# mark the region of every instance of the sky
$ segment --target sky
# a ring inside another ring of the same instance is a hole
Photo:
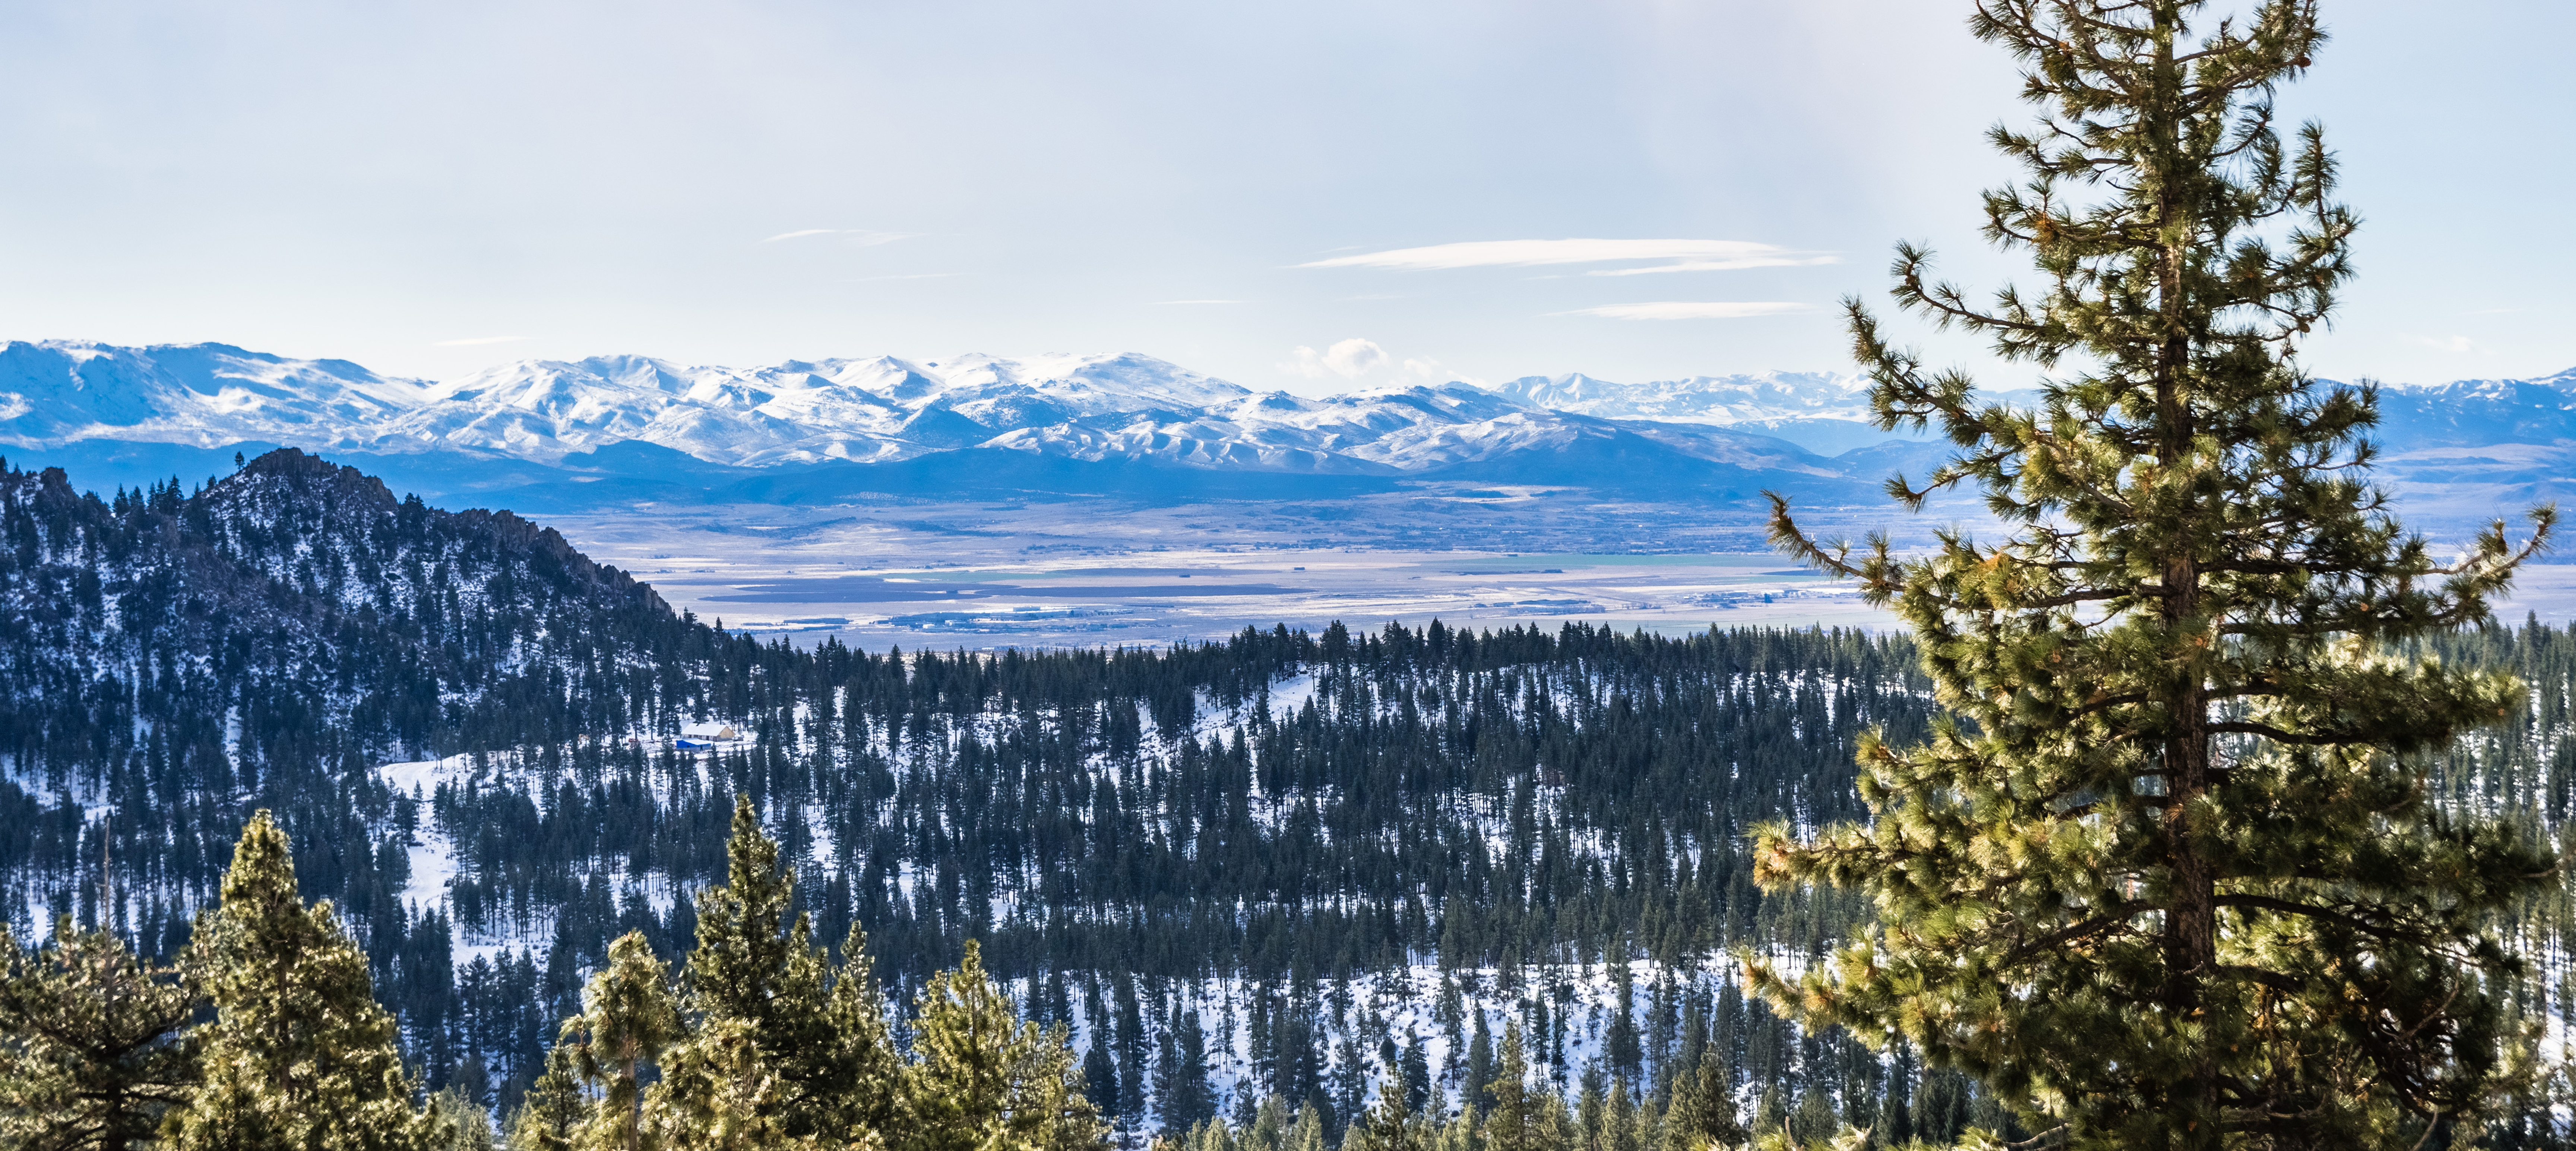
[[[1978,190],[2014,178],[1981,132],[2028,116],[2008,57],[1972,39],[1953,0],[1714,2],[885,3],[79,2],[11,0],[0,27],[0,338],[223,343],[438,380],[509,360],[629,353],[736,366],[833,357],[1138,351],[1254,387],[1319,394],[1414,381],[1582,372],[1611,380],[1850,368],[1836,300],[1854,293],[1884,303],[1888,252],[1897,239],[1929,242],[1961,283],[1993,287],[2016,269],[1976,236]],[[2528,0],[2326,0],[2332,42],[2282,106],[2324,120],[2364,227],[2342,313],[2306,353],[2319,375],[2407,382],[2541,375],[2576,365],[2576,243],[2568,226],[2576,5]],[[1979,344],[1903,319],[1892,330],[1999,386],[2026,386],[2033,369],[1992,363]]]

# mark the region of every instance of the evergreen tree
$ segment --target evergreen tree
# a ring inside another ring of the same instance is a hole
[[[1665,1121],[1666,1131],[1680,1138],[1682,1145],[1695,1147],[1711,1142],[1732,1147],[1745,1141],[1748,1133],[1739,1121],[1739,1111],[1733,1093],[1732,1076],[1716,1048],[1705,1048],[1698,1067],[1677,1078]]]
[[[395,1051],[395,1020],[372,999],[367,955],[348,938],[330,901],[302,904],[286,835],[261,809],[245,826],[223,882],[219,909],[200,920],[190,956],[216,1013],[199,1031],[205,1079],[194,1098],[165,1121],[168,1140],[181,1151],[425,1151],[446,1142],[446,1124],[412,1106],[415,1090]]]
[[[1406,1043],[1400,1059],[1400,1070],[1407,1110],[1420,1114],[1428,1114],[1432,1100],[1432,1087],[1428,1064],[1427,1042],[1408,1025]]]
[[[745,1074],[753,1050],[775,1083],[757,1094],[758,1105],[787,1138],[858,1139],[865,1130],[879,1130],[895,1116],[897,1077],[892,1045],[867,958],[865,936],[853,925],[842,966],[835,970],[827,953],[812,944],[809,917],[793,913],[795,873],[781,867],[779,844],[764,833],[748,794],[736,796],[727,851],[727,885],[702,891],[697,900],[697,944],[687,963],[688,1006],[698,1021],[701,1067]],[[675,1107],[713,1107],[714,1103],[673,1094]],[[689,1079],[714,1090],[721,1078]],[[736,1094],[735,1106],[754,1096]],[[687,1089],[675,1079],[674,1093]]]
[[[2555,516],[2539,509],[2533,541],[2517,550],[2500,521],[2443,565],[2367,482],[2375,392],[2314,383],[2293,353],[2331,311],[2357,218],[2333,200],[2335,162],[2313,124],[2290,146],[2274,131],[2274,88],[2304,72],[2322,41],[2314,0],[2273,0],[2199,30],[2201,0],[1980,0],[1971,27],[2026,62],[2025,96],[2054,109],[2036,131],[1991,133],[2030,179],[1985,197],[1987,235],[2031,251],[2048,287],[1979,308],[1957,287],[1927,280],[1927,252],[1900,247],[1896,295],[1902,305],[1991,338],[1999,355],[2048,369],[2035,410],[1978,402],[1964,373],[1929,373],[1855,301],[1849,319],[1882,427],[1938,425],[1961,452],[1920,487],[1889,483],[1907,505],[1971,484],[2005,526],[1992,542],[1948,529],[1928,556],[1899,559],[1882,536],[1862,557],[1804,536],[1775,496],[1774,540],[1895,608],[1915,632],[1946,717],[1923,744],[1863,743],[1860,791],[1875,819],[1802,840],[1776,822],[1757,835],[1758,876],[1767,884],[1861,886],[1876,900],[1880,924],[1793,983],[1759,967],[1763,990],[1812,1025],[1841,1024],[1881,1044],[1903,1034],[1929,1061],[1979,1074],[2029,1125],[2075,1148],[2357,1147],[2413,1140],[2438,1118],[2477,1116],[2525,1075],[2527,1037],[2507,1024],[2485,980],[2515,973],[2487,922],[2548,879],[2555,859],[2500,822],[2431,807],[2422,754],[2513,713],[2525,690],[2507,675],[2448,667],[2399,645],[2479,622]]]
[[[903,1066],[885,1010],[884,992],[874,977],[866,933],[855,922],[844,939],[841,964],[834,970],[828,1000],[829,1048],[805,1065],[822,1070],[799,1085],[821,1128],[849,1141],[894,1131],[901,1116]]]
[[[1104,1028],[1098,1028],[1096,1015],[1092,1041],[1087,1046],[1082,1065],[1087,1097],[1098,1112],[1115,1118],[1120,1115],[1118,1075]]]
[[[1537,1125],[1539,1106],[1528,1084],[1528,1070],[1519,1026],[1516,1020],[1507,1023],[1493,1077],[1484,1089],[1494,1104],[1485,1121],[1485,1145],[1492,1151],[1542,1151]]]
[[[81,932],[67,914],[57,918],[51,940],[31,956],[5,927],[0,927],[0,1146],[36,1151],[117,1150],[150,1142],[165,1112],[188,1098],[198,1077],[192,1044],[180,1036],[195,1007],[193,992],[177,970],[139,960],[113,932]]]
[[[592,1101],[582,1093],[578,1070],[571,1044],[560,1044],[548,1053],[546,1071],[532,1082],[510,1119],[507,1142],[508,1151],[570,1151],[591,1114]]]
[[[1398,1076],[1388,1075],[1381,1080],[1376,1102],[1352,1124],[1343,1146],[1343,1151],[1419,1151],[1423,1142],[1422,1135],[1405,1100],[1405,1089]]]
[[[1489,1083],[1493,1077],[1493,1048],[1484,1013],[1480,1008],[1475,1012],[1473,1037],[1467,1048],[1461,1091],[1462,1096],[1472,1104],[1486,1097]],[[1452,1053],[1458,1049],[1453,1044]]]
[[[1216,1101],[1208,1070],[1204,1032],[1196,1008],[1185,1002],[1180,1005],[1164,1039],[1169,1053],[1164,1063],[1171,1073],[1156,1084],[1160,1123],[1166,1133],[1184,1133],[1215,1117]]]
[[[494,1151],[495,1139],[489,1112],[463,1090],[452,1086],[432,1093],[428,1100],[428,1110],[441,1124],[445,1134],[444,1141],[436,1145],[437,1151]]]
[[[643,1113],[643,1126],[654,1146],[676,1148],[706,1147],[737,1151],[783,1147],[792,1144],[781,1121],[780,1093],[783,1085],[773,1058],[761,1048],[752,1023],[740,1018],[710,1019],[667,1054],[663,1080],[653,1086]],[[863,1135],[867,1146],[878,1146],[873,1131]]]
[[[649,1145],[643,1120],[644,1084],[647,1074],[667,1048],[682,1037],[682,1027],[666,968],[641,932],[629,932],[611,944],[607,965],[590,979],[582,993],[582,1013],[564,1022],[563,1044],[569,1047],[580,1079],[603,1092],[582,1131],[579,1144],[589,1151],[643,1151]]]
[[[959,968],[934,975],[918,993],[907,1089],[908,1116],[907,1151],[972,1151],[988,1147],[1026,1148],[1030,1151],[1085,1151],[1106,1146],[1108,1131],[1085,1094],[1062,1026],[1047,1030],[1017,1019],[1008,999],[984,972],[977,943],[969,941]]]

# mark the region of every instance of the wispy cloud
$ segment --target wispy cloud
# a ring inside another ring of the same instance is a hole
[[[1152,302],[1156,305],[1220,305],[1243,304],[1251,301],[1233,299],[1178,299]]]
[[[2406,337],[2409,342],[2429,348],[2456,353],[2484,353],[2487,349],[2464,335],[2454,335],[2447,337],[2440,337],[2420,335],[2411,335]]]
[[[1574,239],[1473,241],[1333,257],[1295,265],[1300,268],[1362,267],[1399,270],[1445,270],[1484,267],[1512,267],[1647,261],[1673,261],[1655,268],[1634,271],[1701,271],[1832,262],[1833,257],[1747,241],[1694,239]]]
[[[1320,353],[1310,347],[1300,346],[1292,350],[1290,360],[1279,365],[1280,370],[1307,378],[1318,378],[1328,373],[1348,378],[1356,378],[1388,363],[1390,358],[1378,344],[1362,338],[1350,338],[1334,343]]]
[[[1798,256],[1782,255],[1713,260],[1689,260],[1640,267],[1590,270],[1583,274],[1590,276],[1619,276],[1679,272],[1725,271],[1754,268],[1808,266],[1838,263],[1838,257],[1831,255]]]
[[[1553,314],[1586,316],[1630,320],[1733,319],[1797,313],[1815,310],[1812,305],[1793,302],[1712,302],[1665,301],[1591,307]]]
[[[915,237],[915,233],[876,231],[861,229],[845,229],[818,228],[790,231],[768,237],[759,242],[766,244],[795,239],[819,236],[843,236],[862,246],[872,246]]]
[[[513,335],[501,335],[453,339],[435,342],[432,346],[443,347],[464,347],[490,345],[529,340],[533,337]]]
[[[894,274],[853,278],[849,282],[865,282],[903,280],[916,280],[942,278],[952,278],[965,275],[965,273],[949,272],[940,273]]]

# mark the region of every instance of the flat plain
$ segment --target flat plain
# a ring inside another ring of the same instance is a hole
[[[1544,530],[1504,531],[1448,509],[1352,506],[1329,521],[1251,504],[1144,507],[1103,502],[1009,505],[907,501],[810,508],[750,505],[547,516],[576,546],[647,581],[675,605],[734,628],[819,643],[827,635],[864,650],[1149,645],[1217,639],[1247,627],[1450,623],[1484,628],[1577,621],[1669,633],[1738,626],[1893,628],[1896,616],[1863,603],[1850,582],[1829,580],[1759,546],[1759,529],[1739,513],[1699,517],[1673,506],[1597,506]],[[2576,566],[2533,565],[2497,616],[2517,622],[2527,611],[2552,622],[2576,618]],[[1856,535],[1874,526],[1856,518],[1822,528]],[[1649,541],[1655,552],[1622,549],[1621,537]]]

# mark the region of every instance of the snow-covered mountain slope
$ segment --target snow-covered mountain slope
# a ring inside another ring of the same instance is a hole
[[[1002,432],[1110,413],[1214,404],[1249,394],[1242,388],[1143,355],[1048,356],[1014,360],[978,354],[924,364],[895,359],[795,361],[764,368],[685,367],[644,357],[602,357],[573,362],[523,360],[430,388],[430,401],[389,428],[387,439],[548,460],[625,441],[656,443],[714,463],[751,467],[836,459],[879,463],[983,442]]]
[[[289,359],[217,344],[128,348],[83,341],[13,342],[0,345],[0,442],[25,447],[99,439],[217,446],[248,441],[298,441],[337,446],[355,429],[381,424],[430,400],[425,382],[385,377],[346,361]]]
[[[1522,377],[1499,386],[1500,393],[1529,406],[1607,418],[1729,425],[1812,419],[1868,420],[1868,382],[1850,374],[1772,372],[1747,375],[1705,376],[1630,384],[1615,383],[1577,373]]]
[[[1091,460],[1121,459],[1201,466],[1388,475],[1429,472],[1529,452],[1562,452],[1583,441],[1639,435],[1692,457],[1757,469],[1780,468],[1820,475],[1834,474],[1823,462],[1779,440],[1709,427],[1626,423],[1524,406],[1496,393],[1462,383],[1379,389],[1317,400],[1276,391],[1191,411],[1124,414],[1007,432],[986,445]]]
[[[2434,385],[2400,385],[2383,387],[2379,396],[2382,415],[2379,437],[2400,448],[2473,446],[2503,444],[2547,444],[2576,439],[2576,367],[2547,376],[2528,379],[2474,379]]]
[[[1638,405],[1569,412],[1466,383],[1376,389],[1323,399],[1251,391],[1147,356],[962,357],[921,363],[887,357],[788,363],[752,369],[688,366],[640,356],[518,361],[441,383],[386,379],[340,362],[287,360],[210,346],[123,349],[82,343],[9,344],[10,390],[0,397],[0,445],[40,449],[98,440],[217,447],[238,443],[278,443],[391,457],[455,453],[591,471],[617,469],[602,450],[649,445],[724,468],[902,461],[974,447],[1095,463],[1114,462],[1289,475],[1418,476],[1469,466],[1492,472],[1514,457],[1619,457],[1648,472],[1656,455],[1755,471],[1832,476],[1826,462],[1777,439],[1726,431],[1729,411],[1697,410],[1686,423],[1633,418]],[[65,394],[107,414],[77,417]]]
[[[215,446],[263,442],[391,454],[457,450],[547,463],[628,441],[656,444],[711,463],[747,467],[829,460],[884,461],[981,443],[1002,432],[1121,412],[1195,408],[1232,401],[1250,394],[1240,387],[1143,355],[1044,356],[1015,360],[978,354],[921,364],[890,358],[787,363],[752,369],[685,366],[637,355],[515,362],[442,383],[387,378],[346,362],[292,360],[219,345],[124,347],[53,340],[0,346],[0,444],[33,449],[96,440]]]
[[[1523,377],[1493,389],[1461,383],[1371,389],[1322,399],[1252,391],[1143,354],[793,361],[757,368],[691,366],[640,356],[518,361],[439,383],[385,377],[344,361],[288,359],[215,344],[134,348],[60,341],[0,345],[0,447],[119,482],[219,470],[236,449],[288,445],[354,457],[417,491],[513,492],[590,490],[582,506],[624,500],[779,500],[770,488],[818,493],[947,491],[963,476],[1017,492],[1147,490],[1171,485],[1172,470],[1302,498],[1297,483],[1396,483],[1430,479],[1611,489],[1683,499],[1747,498],[1769,487],[1827,499],[1869,498],[1894,453],[1919,471],[1938,443],[1887,434],[1868,421],[1865,384],[1857,376],[1782,372],[1622,384],[1580,374]],[[2576,369],[2549,377],[2383,388],[2381,438],[2400,482],[2421,451],[2576,442]],[[2473,499],[2547,497],[2560,478],[2552,464],[2481,471]]]

